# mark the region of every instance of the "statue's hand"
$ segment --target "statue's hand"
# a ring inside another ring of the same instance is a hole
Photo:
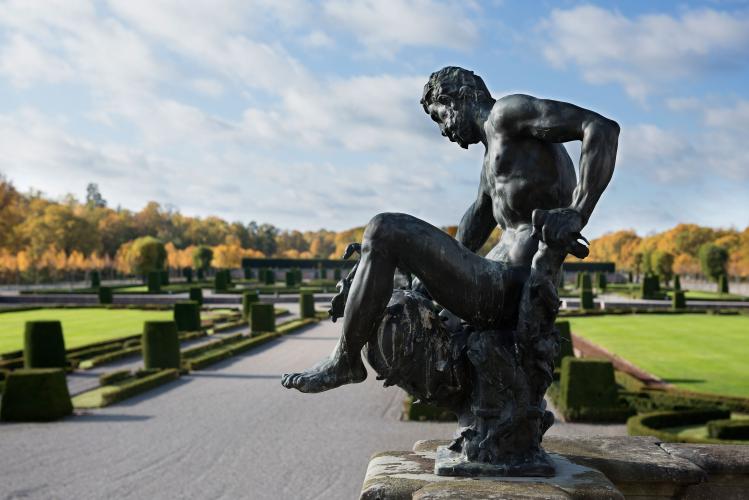
[[[581,239],[587,242],[580,232],[583,226],[581,214],[576,210],[569,208],[560,208],[547,211],[539,209],[534,210],[532,215],[533,235],[537,237],[551,248],[562,248],[579,258],[585,258],[589,252],[588,248],[577,240]]]

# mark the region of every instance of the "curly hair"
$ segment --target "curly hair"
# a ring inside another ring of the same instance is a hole
[[[484,100],[492,100],[490,93],[483,80],[471,71],[458,67],[449,66],[432,73],[424,88],[423,94],[420,102],[425,110],[428,114],[428,105],[436,100],[441,96],[448,96],[455,100],[463,100],[470,99],[475,101]]]

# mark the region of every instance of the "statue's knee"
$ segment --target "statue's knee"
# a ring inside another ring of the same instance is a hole
[[[372,244],[380,243],[386,241],[394,235],[396,227],[395,220],[397,214],[387,213],[380,213],[373,217],[366,226],[363,237],[364,242]]]

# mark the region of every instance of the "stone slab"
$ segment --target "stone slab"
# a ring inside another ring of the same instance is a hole
[[[542,444],[547,452],[563,455],[573,462],[602,472],[626,497],[637,496],[672,498],[688,486],[704,482],[708,476],[705,471],[687,459],[670,454],[659,445],[659,440],[654,437],[628,436],[630,437],[597,437],[572,439],[556,437],[547,437]]]
[[[561,499],[584,498],[601,498],[620,499],[625,498],[604,475],[594,469],[574,463],[564,457],[551,454],[557,474],[552,478],[498,477],[467,478],[440,476],[434,475],[434,464],[436,456],[436,446],[430,450],[383,452],[372,457],[368,467],[360,499],[366,500],[447,499],[519,499],[538,498]]]

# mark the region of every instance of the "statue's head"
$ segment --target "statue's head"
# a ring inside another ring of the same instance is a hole
[[[448,66],[436,72],[432,73],[424,89],[421,103],[426,113],[430,115],[434,121],[439,124],[443,135],[465,148],[480,141],[480,137],[476,129],[474,108],[484,105],[491,105],[494,101],[488,89],[482,79],[471,71],[458,67]]]

